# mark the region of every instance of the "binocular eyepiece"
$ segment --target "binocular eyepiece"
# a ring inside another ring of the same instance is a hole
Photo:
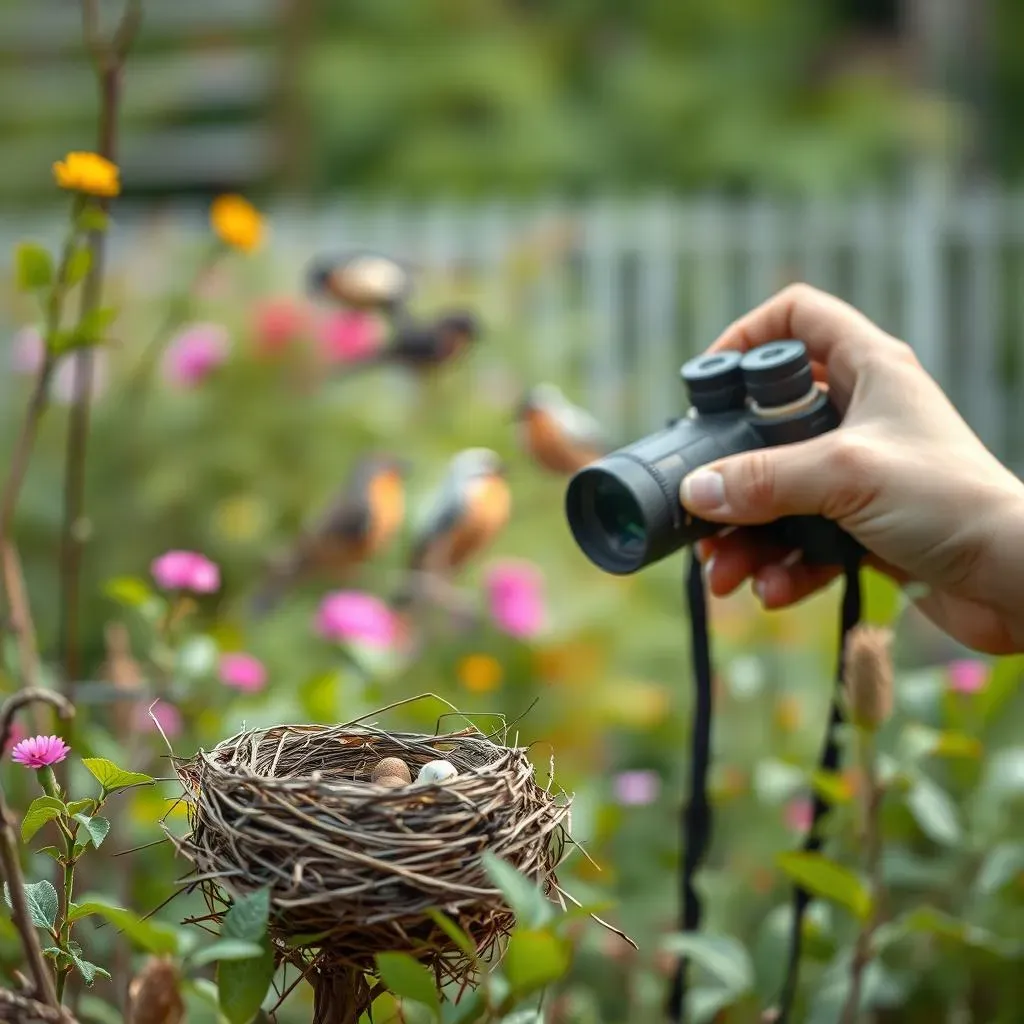
[[[691,471],[721,458],[761,448],[807,440],[838,427],[840,420],[826,393],[815,384],[806,348],[801,341],[779,341],[746,352],[720,352],[692,359],[681,368],[681,375],[692,408],[664,429],[614,452],[578,472],[569,483],[566,498],[567,519],[577,545],[594,564],[610,574],[630,575],[721,529],[721,525],[691,517],[679,501],[680,483]],[[828,564],[839,561],[843,534],[835,524],[811,516],[778,521],[767,529],[777,542],[803,549],[805,560]]]

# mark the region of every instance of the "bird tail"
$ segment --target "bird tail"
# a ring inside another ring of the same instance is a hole
[[[260,618],[268,614],[276,608],[295,582],[299,574],[300,565],[297,559],[291,558],[283,565],[276,567],[271,570],[250,602],[250,611],[254,618]]]

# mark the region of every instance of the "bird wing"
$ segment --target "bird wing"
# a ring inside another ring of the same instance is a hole
[[[585,410],[566,401],[552,407],[551,414],[560,429],[578,445],[606,452],[610,446],[603,429],[597,419]]]
[[[417,539],[414,545],[410,564],[413,569],[423,569],[438,541],[451,533],[466,512],[466,496],[460,480],[454,476],[450,476],[442,486],[430,510],[417,533]]]

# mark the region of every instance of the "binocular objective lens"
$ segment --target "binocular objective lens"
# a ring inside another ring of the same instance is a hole
[[[641,510],[632,494],[617,480],[609,476],[601,476],[592,486],[588,510],[602,537],[604,542],[615,555],[630,559],[642,557],[647,541],[647,533]]]

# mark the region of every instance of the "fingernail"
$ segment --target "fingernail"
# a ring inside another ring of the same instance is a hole
[[[753,585],[754,592],[759,601],[764,605],[766,602],[766,581],[760,578],[755,578]]]
[[[710,561],[713,552],[713,548],[709,540],[699,540],[696,546],[696,553],[698,558],[702,563],[706,564]]]
[[[694,472],[684,479],[681,490],[681,499],[684,505],[692,511],[705,514],[728,511],[725,501],[724,480],[718,471],[701,469]]]

